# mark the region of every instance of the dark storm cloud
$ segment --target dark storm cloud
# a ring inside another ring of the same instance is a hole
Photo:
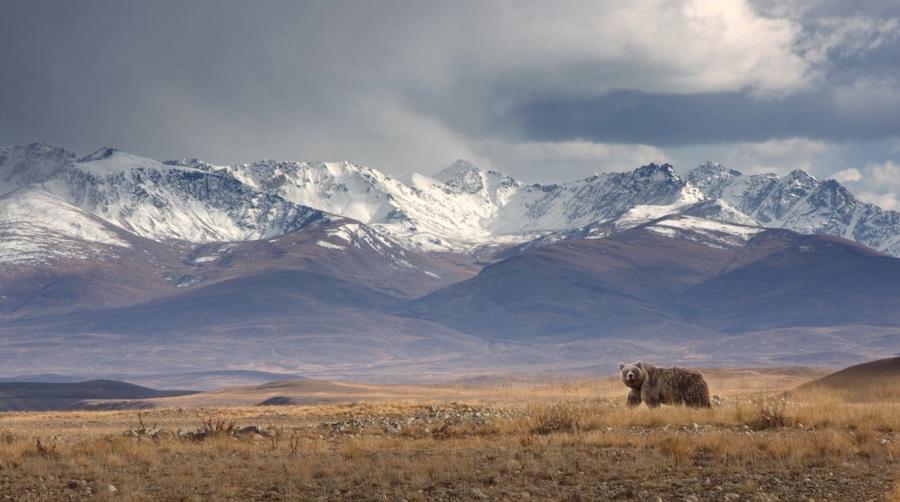
[[[46,141],[85,153],[106,144],[160,159],[194,155],[219,163],[264,158],[355,159],[394,173],[407,170],[430,171],[461,156],[532,179],[556,179],[666,158],[667,151],[699,145],[803,138],[836,144],[858,141],[879,142],[900,134],[894,111],[900,106],[898,8],[890,2],[809,1],[790,3],[763,1],[573,0],[560,4],[541,1],[464,1],[450,2],[378,1],[188,1],[10,0],[0,3],[0,144]]]
[[[264,156],[350,155],[353,148],[341,155],[335,145],[316,151],[306,151],[305,138],[316,137],[318,143],[347,134],[347,144],[354,144],[354,119],[372,119],[359,116],[355,100],[399,87],[406,61],[394,57],[400,49],[397,34],[410,33],[410,18],[422,17],[414,3],[401,8],[389,3],[261,2],[195,1],[191,2],[95,1],[27,1],[4,2],[0,8],[0,143],[46,141],[86,151],[108,143],[150,156],[202,155],[214,160],[231,161]]]
[[[519,133],[529,140],[558,141],[576,138],[598,142],[633,143],[673,146],[738,142],[758,142],[781,138],[803,137],[828,141],[866,141],[900,136],[900,116],[893,107],[871,109],[860,103],[850,106],[841,105],[831,91],[823,90],[796,93],[780,99],[759,99],[744,93],[711,93],[684,95],[649,94],[630,91],[615,91],[596,98],[562,100],[553,98],[536,100],[522,105],[497,123],[517,124]]]

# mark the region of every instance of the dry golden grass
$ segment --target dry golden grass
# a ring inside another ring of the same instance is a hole
[[[185,396],[147,400],[158,407],[171,408],[211,408],[255,405],[271,397],[286,396],[305,404],[376,403],[409,404],[426,402],[479,401],[515,406],[523,402],[553,401],[595,398],[621,399],[623,388],[618,376],[598,378],[570,377],[523,376],[515,378],[501,377],[484,379],[478,383],[434,385],[394,385],[308,380],[272,383],[253,387],[231,388]],[[744,396],[770,393],[791,388],[827,374],[826,370],[805,368],[752,369],[709,369],[703,370],[710,382],[712,393],[729,396]]]
[[[410,388],[401,402],[387,398],[361,403],[279,407],[175,408],[112,412],[16,413],[0,415],[0,492],[16,500],[331,500],[523,500],[640,500],[655,494],[666,500],[802,500],[896,500],[900,493],[895,462],[900,449],[900,401],[855,404],[829,392],[783,400],[780,392],[815,374],[737,371],[707,372],[713,392],[723,396],[722,403],[710,409],[624,407],[624,387],[611,380],[560,379],[541,383],[514,381],[489,385],[444,387],[448,392],[434,397],[434,387]],[[162,435],[159,439],[124,437],[123,432],[134,428],[197,429],[221,429],[200,441]],[[232,425],[259,424],[268,434],[237,438],[226,431]],[[449,404],[451,398],[469,405]]]

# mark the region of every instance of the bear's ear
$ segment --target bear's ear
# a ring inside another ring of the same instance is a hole
[[[636,366],[642,369],[644,368],[643,363],[643,362],[639,360],[639,361],[636,362],[635,365]]]
[[[620,361],[619,365],[619,369],[620,371],[624,369],[625,366],[623,362],[622,364]]]

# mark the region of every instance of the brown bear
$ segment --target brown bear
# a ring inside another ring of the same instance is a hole
[[[678,367],[668,368],[661,368],[645,362],[639,361],[629,364],[620,363],[619,368],[622,381],[630,389],[625,403],[629,406],[638,406],[643,402],[649,407],[656,407],[662,404],[685,405],[693,407],[711,407],[708,386],[702,374],[697,371]]]

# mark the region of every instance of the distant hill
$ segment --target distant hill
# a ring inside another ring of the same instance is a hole
[[[677,216],[665,218],[600,239],[570,238],[530,249],[484,268],[477,276],[419,298],[406,309],[407,315],[430,320],[466,333],[493,340],[529,341],[543,336],[565,341],[663,333],[678,341],[694,338],[729,340],[731,335],[797,327],[810,328],[847,325],[900,327],[900,310],[895,308],[900,297],[900,261],[847,240],[826,236],[809,236],[783,230],[764,230],[725,224],[710,228],[709,221]],[[794,336],[781,344],[796,356],[811,348],[806,341]]]
[[[51,373],[42,373],[40,374],[27,374],[4,377],[0,377],[0,383],[13,382],[30,382],[53,383],[72,383],[86,380],[91,378],[82,377],[71,375],[66,375]]]
[[[851,400],[860,401],[893,400],[900,400],[900,357],[893,357],[860,364],[849,367],[802,385],[793,391],[798,393],[820,391],[830,391],[838,393]]]
[[[234,387],[197,393],[187,396],[169,397],[161,399],[146,399],[93,401],[85,404],[92,409],[131,409],[154,408],[192,408],[234,406],[335,404],[397,400],[405,400],[426,396],[430,399],[441,400],[460,400],[466,395],[466,391],[458,386],[383,384],[374,384],[354,382],[310,379],[272,382],[261,385]]]
[[[278,381],[303,380],[303,376],[293,374],[246,370],[220,370],[216,371],[203,371],[169,374],[159,374],[135,375],[121,378],[124,380],[156,388],[180,388],[198,390],[210,390],[231,387],[255,385]]]
[[[102,399],[143,399],[193,394],[193,391],[175,390],[158,390],[113,380],[92,380],[72,383],[66,382],[0,382],[0,411],[45,411],[79,409],[82,401]]]

